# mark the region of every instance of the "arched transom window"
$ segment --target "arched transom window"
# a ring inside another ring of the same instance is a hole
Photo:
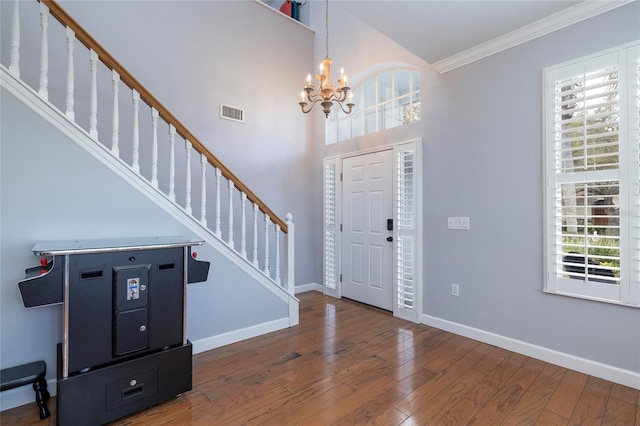
[[[394,69],[378,73],[363,81],[353,89],[353,101],[355,105],[353,112],[348,116],[338,108],[329,117],[326,121],[325,144],[329,144],[415,122],[420,120],[420,73],[414,70],[406,69]]]

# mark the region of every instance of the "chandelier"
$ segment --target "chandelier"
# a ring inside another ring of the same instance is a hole
[[[318,81],[318,88],[314,93],[314,86],[311,80],[311,74],[308,74],[303,92],[301,92],[301,101],[299,104],[303,113],[309,113],[316,103],[320,102],[327,119],[335,101],[346,114],[350,114],[355,105],[352,101],[354,95],[348,93],[350,89],[346,84],[347,78],[342,67],[340,78],[338,78],[338,87],[334,86],[330,81],[330,74],[332,61],[329,57],[329,37],[328,14],[328,0],[326,0],[325,18],[326,34],[326,55],[319,68],[320,72],[316,77]],[[343,104],[349,94],[349,100],[345,108]],[[308,109],[304,108],[309,105]]]

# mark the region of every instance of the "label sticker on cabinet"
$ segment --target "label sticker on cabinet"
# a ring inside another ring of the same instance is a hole
[[[128,278],[127,281],[127,300],[135,300],[139,299],[140,295],[139,293],[140,289],[139,287],[140,279],[138,278]]]

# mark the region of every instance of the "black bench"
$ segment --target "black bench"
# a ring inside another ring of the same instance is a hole
[[[0,392],[22,386],[32,384],[36,394],[35,400],[40,410],[40,418],[43,419],[50,417],[50,413],[46,405],[47,400],[50,398],[45,377],[46,373],[46,364],[43,360],[30,363],[0,370]]]

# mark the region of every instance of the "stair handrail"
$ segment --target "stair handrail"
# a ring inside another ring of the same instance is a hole
[[[194,135],[159,101],[130,73],[81,26],[53,0],[37,0],[47,6],[51,14],[62,24],[75,32],[75,37],[86,47],[96,52],[98,58],[106,67],[120,75],[120,80],[130,88],[138,92],[142,100],[158,111],[160,117],[173,126],[179,135],[190,142],[195,150],[206,157],[208,162],[219,170],[224,177],[233,183],[238,190],[245,194],[249,200],[258,206],[259,210],[268,216],[273,223],[279,225],[281,232],[286,234],[288,230],[287,223],[278,216],[212,153],[206,147],[198,138]]]

